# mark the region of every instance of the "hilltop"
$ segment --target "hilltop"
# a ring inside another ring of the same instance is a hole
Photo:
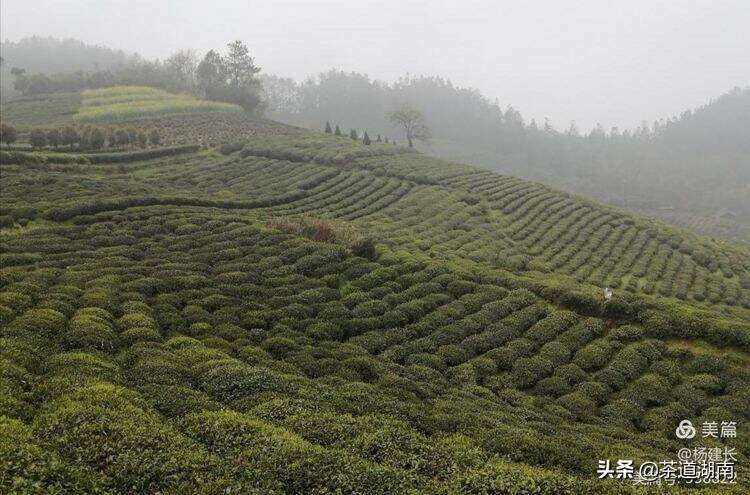
[[[541,493],[624,493],[630,485],[594,480],[597,460],[628,456],[640,461],[674,458],[681,445],[673,436],[680,419],[746,421],[750,387],[750,258],[745,250],[536,183],[430,157],[392,144],[362,142],[279,124],[226,106],[143,88],[113,88],[97,92],[43,95],[3,103],[3,118],[19,125],[22,143],[2,166],[3,222],[0,279],[1,438],[0,460],[19,492],[53,488],[59,492],[276,493],[515,493],[534,489]],[[32,149],[24,142],[32,129],[61,127],[157,130],[161,140],[142,149],[87,150]],[[747,430],[725,443],[740,450],[740,482],[746,482]],[[614,287],[614,299],[604,302],[602,287]]]

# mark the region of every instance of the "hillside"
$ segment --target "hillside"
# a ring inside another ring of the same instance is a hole
[[[750,158],[750,88],[734,88],[701,106],[666,120],[657,120],[629,133],[605,134],[601,128],[579,135],[534,132],[528,129],[510,145],[503,143],[498,148],[491,145],[457,140],[436,140],[428,149],[432,153],[505,171],[510,174],[541,181],[615,205],[624,207],[686,227],[703,235],[727,239],[750,245]]]
[[[538,184],[376,143],[372,145],[283,125],[226,108],[208,108],[158,92],[120,88],[96,94],[46,96],[65,105],[39,105],[35,98],[3,103],[3,119],[19,125],[23,142],[31,130],[66,125],[159,130],[162,142],[149,148],[101,152],[23,149],[0,173],[4,227],[0,232],[0,467],[3,481],[18,493],[552,493],[635,493],[630,484],[595,480],[597,460],[629,457],[641,461],[676,458],[675,426],[683,419],[745,422],[750,416],[750,258],[745,250]],[[703,443],[738,448],[739,494],[747,480],[748,430],[740,426],[737,438]],[[603,302],[601,287],[615,287],[614,300]],[[135,94],[125,114],[117,107],[126,94]]]
[[[171,174],[166,168],[139,187],[139,196],[200,194],[201,200],[211,200],[220,188],[223,200],[245,201],[249,198],[298,197],[273,207],[273,214],[310,214],[353,221],[390,248],[403,247],[426,257],[470,260],[509,270],[564,274],[580,282],[643,293],[750,308],[750,260],[745,249],[709,240],[538,184],[425,156],[397,147],[380,144],[365,146],[345,139],[278,126],[240,114],[226,120],[211,112],[238,111],[240,107],[179,97],[164,92],[113,88],[86,92],[80,103],[62,118],[74,121],[125,124],[162,130],[165,144],[202,144],[248,140],[239,156],[210,174],[213,180],[191,182],[191,166],[182,162]],[[79,177],[61,178],[49,185],[43,197],[29,197],[27,189],[11,187],[6,196],[9,207],[21,202],[36,207],[40,216],[58,214],[67,209],[95,213],[109,208],[97,198],[80,199],[70,194],[70,181],[80,184]],[[91,179],[107,190],[106,201],[115,202],[121,197],[136,201],[129,180]],[[12,110],[3,113],[9,121],[29,106],[29,99],[7,104]],[[268,165],[281,159],[295,173],[279,181],[281,170]],[[246,172],[267,179],[249,187],[241,178]],[[303,179],[318,175],[325,177],[300,190]],[[59,116],[39,114],[36,124],[48,118],[59,123]],[[53,212],[37,206],[37,202],[48,204],[54,199]],[[194,119],[184,119],[186,111],[200,114]],[[63,213],[68,220],[76,213]],[[225,131],[219,122],[229,122]],[[88,187],[81,189],[89,197]]]
[[[445,78],[407,75],[391,83],[372,79],[364,74],[331,70],[299,82],[269,74],[261,75],[267,114],[274,120],[319,130],[327,120],[345,127],[393,137],[400,134],[386,115],[397,103],[408,101],[423,109],[433,137],[429,143],[419,143],[419,150],[445,159],[484,167],[508,175],[534,181],[678,225],[704,236],[750,245],[750,203],[749,199],[750,87],[727,88],[725,92],[696,108],[686,109],[678,115],[643,115],[642,126],[632,129],[579,128],[572,122],[531,121],[506,101],[496,102],[474,89],[457,86]],[[179,51],[163,61],[144,59],[137,55],[71,40],[31,37],[15,42],[0,42],[2,97],[17,96],[13,86],[16,79],[10,72],[13,67],[24,68],[31,94],[49,91],[68,91],[119,84],[138,84],[201,94],[203,90],[182,73],[182,62],[191,57],[191,51]],[[38,94],[31,99],[41,106],[49,96]],[[60,110],[65,111],[64,102],[54,101]],[[503,98],[503,87],[496,90]]]
[[[435,156],[481,166],[517,177],[536,181],[685,226],[704,235],[750,244],[749,144],[750,140],[750,87],[732,88],[696,109],[687,109],[678,116],[643,115],[643,125],[634,129],[602,128],[580,129],[573,123],[529,120],[506,102],[501,105],[473,89],[458,87],[440,77],[405,77],[391,84],[371,79],[363,74],[331,70],[303,82],[267,76],[264,81],[271,116],[281,121],[321,130],[326,120],[346,126],[392,136],[398,131],[387,118],[388,113],[398,102],[409,101],[423,110],[433,135],[429,143],[420,143],[420,149]]]

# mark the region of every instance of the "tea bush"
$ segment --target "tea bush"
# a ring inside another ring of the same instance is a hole
[[[0,239],[0,469],[4,489],[21,493],[617,493],[631,491],[630,483],[594,481],[595,462],[626,451],[639,459],[669,459],[682,445],[674,440],[675,425],[682,419],[750,418],[747,370],[746,260],[744,252],[535,184],[430,158],[401,148],[310,134],[233,112],[133,119],[141,129],[159,128],[166,147],[197,146],[166,155],[122,155],[120,164],[2,164],[3,215],[8,217]],[[738,449],[739,482],[745,483],[747,431],[725,443]],[[113,106],[145,94],[104,94]],[[616,298],[604,303],[600,288],[613,286]]]

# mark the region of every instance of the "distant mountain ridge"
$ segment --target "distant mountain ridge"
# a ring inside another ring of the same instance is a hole
[[[50,37],[34,36],[23,38],[18,41],[6,41],[0,42],[0,53],[4,60],[4,66],[24,68],[29,73],[53,73],[84,70],[101,70],[118,67],[141,57],[139,55],[98,45],[88,44],[72,38],[64,39],[58,39]]]
[[[0,72],[2,82],[0,86],[4,98],[16,94],[13,88],[13,77],[10,70],[17,68],[25,70],[27,74],[43,73],[47,74],[114,69],[140,59],[139,55],[98,45],[88,44],[75,39],[58,39],[50,37],[33,36],[23,38],[17,41],[6,41],[0,42],[0,52],[3,62]]]

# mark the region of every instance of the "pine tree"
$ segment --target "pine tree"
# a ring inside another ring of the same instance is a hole
[[[382,141],[381,136],[379,133],[377,136],[376,142],[381,143]]]
[[[390,138],[386,137],[384,142],[387,144],[389,143],[389,139]]]
[[[342,134],[339,126],[338,123],[335,127],[334,135],[335,134],[337,136],[341,136],[341,134]]]
[[[229,51],[228,55],[224,58],[224,62],[229,79],[230,85],[236,88],[253,85],[256,81],[255,74],[261,70],[259,67],[255,66],[254,59],[249,55],[249,51],[247,46],[239,40],[227,44]]]
[[[353,140],[358,140],[358,135],[356,130],[355,129],[351,129],[350,132],[350,138]]]
[[[196,77],[198,85],[202,90],[204,96],[209,97],[215,89],[226,83],[227,75],[227,68],[223,59],[215,50],[209,50],[204,57],[204,58],[197,67],[196,72]]]
[[[363,143],[365,145],[370,145],[371,143],[371,141],[367,132],[367,131],[364,132]]]
[[[325,128],[325,133],[329,134],[333,133],[332,132],[331,126],[329,121],[326,121]]]

